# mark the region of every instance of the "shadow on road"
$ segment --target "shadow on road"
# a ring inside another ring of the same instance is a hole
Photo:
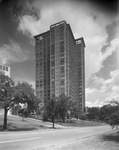
[[[102,140],[105,141],[112,141],[118,143],[119,143],[119,131],[118,131],[108,134],[102,136]]]

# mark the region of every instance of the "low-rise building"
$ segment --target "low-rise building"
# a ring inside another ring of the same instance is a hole
[[[10,77],[10,67],[4,65],[0,65],[0,73],[4,74],[9,77]]]

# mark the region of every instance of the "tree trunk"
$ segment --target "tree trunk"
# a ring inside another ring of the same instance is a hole
[[[53,127],[54,129],[54,118],[52,118]]]
[[[8,110],[5,106],[4,111],[4,122],[3,129],[6,130],[7,128],[7,114]]]

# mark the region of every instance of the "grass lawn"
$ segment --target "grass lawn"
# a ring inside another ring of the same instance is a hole
[[[89,121],[79,120],[80,121],[71,122],[73,123],[68,122],[64,123],[63,122],[59,122],[58,124],[64,126],[74,126],[79,127],[77,126],[82,127],[95,126],[106,125],[103,123],[93,121]]]
[[[8,120],[7,122],[8,126],[8,130],[11,131],[18,131],[23,130],[21,131],[26,130],[32,130],[36,129],[49,128],[47,127],[48,123],[44,123],[43,121],[39,120],[32,119],[28,118],[24,118],[24,120],[22,120],[22,117],[13,116],[9,116],[8,114]],[[3,121],[3,117],[4,116],[0,115],[0,131],[2,131]]]
[[[30,130],[41,129],[48,128],[52,128],[52,123],[48,122],[44,122],[41,120],[34,119],[28,118],[24,118],[24,120],[22,120],[22,117],[12,116],[8,115],[8,130],[11,131],[17,131]],[[67,127],[76,127],[80,126],[78,127],[91,126],[95,126],[104,125],[104,124],[97,122],[87,121],[79,120],[79,121],[71,123],[66,123],[60,122],[55,124],[55,127],[58,128],[62,128],[62,126]],[[0,115],[0,131],[4,130],[2,129],[3,125],[3,115]]]

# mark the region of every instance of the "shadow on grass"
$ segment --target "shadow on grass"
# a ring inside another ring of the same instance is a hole
[[[4,130],[3,127],[3,125],[0,125],[0,131],[27,131],[32,130],[36,130],[36,128],[32,127],[28,128],[20,127],[22,128],[15,126],[17,125],[12,124],[14,123],[9,122],[7,126],[7,129]]]
[[[36,128],[18,128],[14,129],[8,129],[8,131],[25,131],[36,130]]]
[[[49,128],[42,125],[40,125],[37,127],[30,126],[28,127],[29,126],[23,127],[18,127],[12,123],[10,123],[12,122],[8,123],[7,128],[6,130],[3,129],[3,125],[0,125],[0,132],[5,131],[27,131],[34,130],[43,129],[47,129]]]
[[[69,126],[74,127],[85,127],[96,126],[107,125],[104,123],[91,121],[87,121],[79,120],[80,121],[76,121],[62,122],[58,122],[59,125],[66,126],[68,126],[71,127]]]
[[[119,131],[105,135],[102,136],[102,140],[105,141],[112,141],[118,143],[119,143]]]
[[[10,122],[9,122],[7,126],[9,127],[7,128],[11,127],[15,129],[17,128],[17,126]]]

